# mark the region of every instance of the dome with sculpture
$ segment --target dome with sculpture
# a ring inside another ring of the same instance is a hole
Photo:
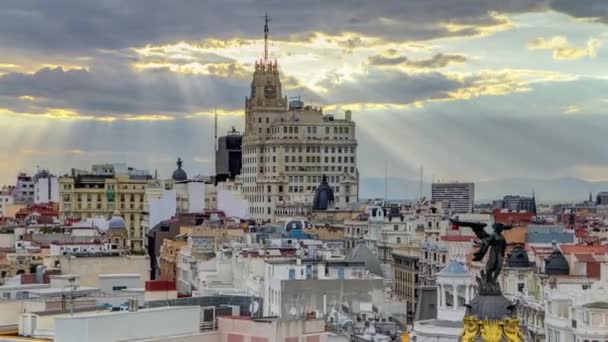
[[[332,189],[327,182],[327,176],[323,175],[321,183],[315,191],[313,202],[313,210],[325,210],[331,207],[334,201],[334,193]]]
[[[557,246],[554,243],[554,248],[552,253],[546,258],[545,263],[545,274],[550,275],[569,275],[569,266],[568,262]]]
[[[530,267],[530,263],[528,255],[523,246],[517,244],[512,250],[507,260],[507,266],[514,268],[526,268]]]
[[[502,232],[513,228],[513,226],[496,222],[491,225],[491,230],[486,230],[487,223],[481,222],[473,222],[461,221],[457,218],[449,220],[455,227],[470,227],[479,239],[474,245],[479,248],[473,255],[473,261],[480,262],[485,262],[485,266],[476,278],[477,284],[477,295],[468,303],[463,322],[463,327],[460,341],[472,342],[477,341],[500,342],[524,342],[524,337],[520,328],[520,323],[517,314],[517,303],[503,295],[498,279],[501,272],[504,258],[508,243]],[[516,249],[508,256],[507,265],[512,257],[515,265],[524,265],[527,257],[522,254],[526,251]]]
[[[174,171],[172,175],[172,179],[175,181],[187,181],[188,177],[186,173],[182,168],[183,164],[183,162],[180,157],[177,160],[177,164],[178,168]]]
[[[126,229],[126,224],[124,220],[120,215],[119,211],[115,211],[112,216],[108,223],[108,229]]]

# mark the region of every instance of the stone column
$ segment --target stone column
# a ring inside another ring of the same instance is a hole
[[[437,285],[437,305],[438,309],[443,307],[442,306],[441,300],[442,298],[442,288],[440,284],[438,287]]]
[[[455,310],[458,310],[459,305],[458,301],[458,294],[460,286],[459,284],[452,285],[453,291],[453,306]]]

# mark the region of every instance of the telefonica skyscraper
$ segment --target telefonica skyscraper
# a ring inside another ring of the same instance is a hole
[[[334,193],[334,206],[341,206],[358,200],[358,186],[359,180],[357,166],[355,124],[352,120],[350,111],[346,111],[343,118],[339,119],[332,115],[324,114],[322,109],[306,105],[300,100],[290,101],[283,95],[277,61],[268,58],[268,21],[266,21],[264,58],[255,62],[255,66],[250,95],[245,102],[245,128],[242,147],[242,191],[249,203],[251,216],[258,221],[271,220],[285,208],[307,208],[311,207],[316,187],[320,184],[324,174]],[[293,212],[296,216],[300,211]]]

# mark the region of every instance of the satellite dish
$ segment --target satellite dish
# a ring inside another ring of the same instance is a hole
[[[252,301],[249,307],[249,310],[252,315],[253,315],[258,312],[260,304],[256,301]]]

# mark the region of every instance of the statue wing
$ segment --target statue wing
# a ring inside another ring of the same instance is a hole
[[[486,223],[474,222],[459,221],[458,219],[451,219],[450,217],[450,222],[454,225],[455,225],[459,227],[470,227],[478,238],[482,240],[488,237],[490,235],[485,231],[484,227],[485,228],[487,224]]]

